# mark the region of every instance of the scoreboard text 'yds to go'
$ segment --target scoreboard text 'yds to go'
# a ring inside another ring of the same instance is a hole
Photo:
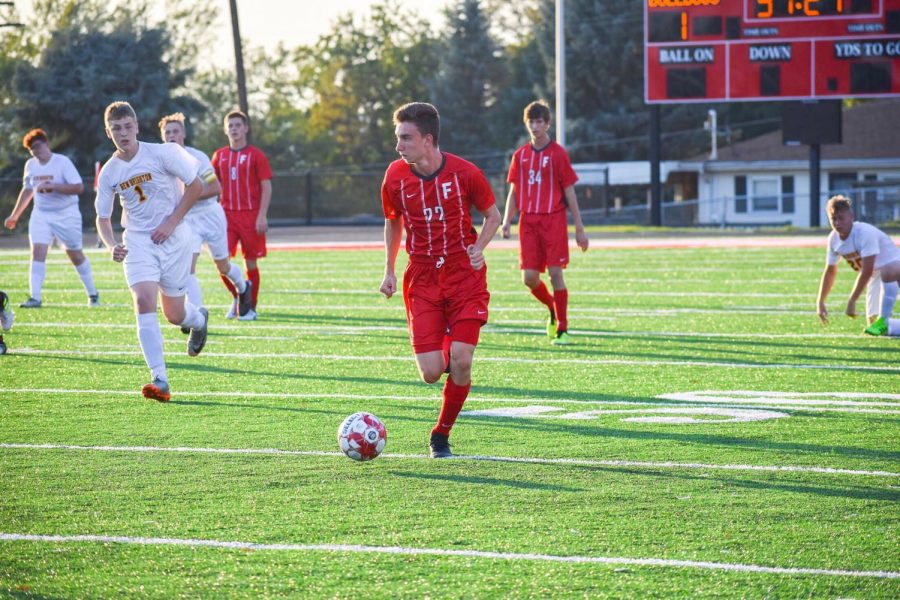
[[[900,0],[644,0],[645,76],[645,102],[650,103],[824,99],[828,98],[900,96]]]

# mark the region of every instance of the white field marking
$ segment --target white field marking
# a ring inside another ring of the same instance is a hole
[[[726,563],[672,559],[538,554],[534,553],[518,553],[432,548],[423,548],[392,546],[372,546],[341,544],[259,543],[203,539],[153,538],[98,535],[42,535],[11,533],[0,533],[0,541],[24,541],[60,544],[65,543],[85,543],[120,544],[150,546],[172,546],[232,549],[258,551],[272,551],[383,554],[405,556],[428,556],[473,558],[493,560],[644,566],[744,572],[786,575],[806,575],[840,577],[858,577],[884,579],[900,579],[900,572],[811,568],[801,567],[778,567],[741,563]]]
[[[722,419],[698,419],[691,417],[661,416],[627,417],[620,420],[627,422],[676,424],[695,424],[751,422],[790,417],[787,413],[756,409],[745,409],[714,407],[674,407],[643,409],[594,410],[570,413],[559,413],[559,408],[547,406],[528,406],[524,407],[492,409],[471,411],[464,411],[460,415],[514,418],[548,418],[572,420],[591,420],[603,416],[618,416],[627,414],[646,413],[676,415],[705,415],[727,417]]]
[[[343,400],[431,402],[438,403],[442,401],[441,397],[390,395],[372,395],[337,393],[298,393],[223,391],[194,391],[176,390],[177,396],[191,398],[216,398],[225,397],[291,399],[339,399]],[[791,402],[769,405],[760,405],[739,401],[735,403],[728,403],[728,408],[741,409],[791,410],[806,412],[830,412],[895,415],[900,414],[900,410],[889,410],[876,408],[883,406],[891,407],[900,406],[888,403],[846,402],[836,402],[840,404],[853,406],[830,407],[798,405]],[[672,402],[660,402],[632,400],[594,400],[554,399],[522,397],[514,398],[469,396],[466,402],[502,403],[519,404],[532,401],[551,402],[555,404],[593,406],[650,406],[673,407]],[[55,388],[11,388],[4,391],[12,393],[74,395],[91,395],[105,398],[118,397],[133,397],[139,394],[137,389],[123,390],[62,389]],[[721,404],[709,404],[708,401],[678,400],[685,402],[690,402],[692,406],[707,408],[721,408]]]
[[[582,365],[660,366],[679,366],[748,369],[786,369],[879,372],[889,372],[900,371],[900,366],[851,365],[843,364],[800,364],[778,363],[745,363],[711,362],[684,360],[573,359],[555,356],[551,362],[555,365],[567,364]],[[410,356],[370,356],[336,355],[288,352],[282,353],[242,353],[208,352],[204,356],[217,358],[256,359],[295,359],[364,362],[380,361],[403,362],[413,362]],[[548,361],[544,358],[537,359],[506,357],[478,357],[478,363],[492,362],[499,363],[547,365]],[[68,350],[55,350],[28,348],[16,348],[14,354],[37,355],[71,356],[72,352]],[[79,352],[79,356],[141,356],[138,348],[132,350]]]
[[[620,460],[600,460],[557,458],[536,458],[508,457],[484,455],[455,455],[453,459],[466,460],[551,465],[629,467],[655,469],[665,469],[747,471],[828,474],[882,477],[900,477],[900,473],[874,470],[856,470],[826,467],[783,465],[759,465],[682,463],[670,461],[659,462]],[[347,458],[341,451],[312,451],[286,450],[271,448],[224,448],[190,447],[126,446],[93,446],[62,444],[44,444],[0,443],[0,448],[11,449],[152,453],[185,453],[239,455],[256,455],[334,457]],[[397,459],[421,459],[432,460],[428,454],[416,454],[382,453],[381,457]]]
[[[806,406],[857,406],[880,407],[900,407],[900,403],[894,402],[859,402],[845,399],[850,398],[872,398],[882,400],[900,400],[900,394],[885,393],[833,392],[789,392],[767,391],[703,391],[660,394],[657,398],[669,400],[692,402],[723,403],[731,404],[735,402],[750,404],[779,403],[801,407]]]

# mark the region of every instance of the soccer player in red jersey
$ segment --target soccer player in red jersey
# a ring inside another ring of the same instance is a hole
[[[416,102],[399,107],[394,114],[396,149],[401,158],[391,163],[386,171],[381,191],[385,225],[384,231],[386,254],[385,275],[379,290],[389,299],[397,290],[395,263],[405,227],[408,260],[403,279],[403,293],[411,341],[420,375],[426,383],[434,383],[450,368],[443,390],[442,408],[430,438],[431,457],[450,458],[449,434],[470,391],[472,359],[482,325],[487,321],[489,297],[484,250],[501,224],[493,193],[483,173],[472,163],[439,149],[440,119],[437,109],[431,104]],[[481,234],[474,229],[470,210],[473,205],[484,218]]]
[[[509,238],[511,225],[517,214],[521,213],[519,225],[520,263],[524,283],[535,297],[547,307],[550,313],[547,324],[547,333],[554,345],[567,345],[571,343],[568,333],[568,293],[562,272],[569,262],[567,206],[573,217],[577,244],[584,252],[588,249],[589,241],[584,229],[574,188],[577,178],[565,149],[549,137],[550,122],[550,108],[544,101],[535,101],[525,107],[523,119],[531,140],[515,152],[512,158],[507,180],[510,184],[501,232],[504,238]],[[540,276],[546,268],[549,272],[553,293],[549,291]]]
[[[229,146],[217,149],[212,158],[212,163],[221,186],[220,201],[226,213],[228,245],[231,256],[235,256],[238,242],[240,242],[248,280],[252,282],[253,308],[244,315],[238,315],[237,305],[238,291],[232,282],[223,274],[222,280],[235,299],[226,317],[230,319],[237,316],[239,320],[255,320],[260,281],[257,260],[266,256],[266,233],[268,229],[267,215],[272,193],[272,171],[267,158],[261,150],[248,143],[247,136],[250,130],[249,119],[243,111],[233,110],[224,117],[224,130],[229,139]]]

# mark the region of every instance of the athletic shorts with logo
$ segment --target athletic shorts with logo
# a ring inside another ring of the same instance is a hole
[[[548,214],[521,213],[519,224],[520,266],[522,270],[531,270],[542,272],[549,266],[556,266],[565,267],[569,261],[568,229],[566,211],[563,210]]]
[[[487,289],[487,265],[478,270],[472,268],[468,255],[463,252],[446,259],[438,257],[411,257],[403,276],[403,292],[412,347],[416,354],[440,350],[445,335],[449,327],[452,339],[475,345],[478,339],[459,339],[453,336],[454,325],[462,321],[475,321],[482,325],[488,320],[488,307],[490,295]]]
[[[193,233],[188,225],[182,222],[165,242],[156,245],[151,239],[152,232],[147,232],[126,230],[123,237],[128,253],[124,261],[124,270],[129,287],[141,282],[155,282],[159,284],[163,294],[172,297],[185,296],[192,258],[192,250]]]
[[[267,252],[265,234],[259,234],[256,229],[256,222],[259,212],[254,210],[232,211],[226,211],[228,248],[231,257],[236,255],[238,242],[240,242],[243,258],[248,259],[255,259],[265,257]]]
[[[32,244],[51,244],[55,236],[62,243],[67,250],[81,250],[83,246],[82,225],[82,216],[77,205],[73,204],[59,210],[47,211],[34,207],[29,220],[29,238]]]
[[[211,202],[206,205],[195,206],[188,213],[185,218],[194,235],[192,249],[194,254],[200,254],[203,243],[206,243],[210,253],[215,260],[221,260],[230,257],[228,241],[226,216],[223,207],[217,202]]]

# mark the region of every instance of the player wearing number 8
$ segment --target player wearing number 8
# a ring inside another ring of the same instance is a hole
[[[573,215],[577,244],[583,251],[587,250],[589,241],[585,233],[574,188],[577,178],[564,148],[549,137],[550,109],[544,101],[535,101],[525,107],[523,119],[531,140],[515,152],[512,158],[507,180],[510,184],[502,228],[502,236],[509,239],[512,220],[521,212],[519,227],[520,264],[523,274],[523,281],[534,297],[549,309],[547,332],[554,345],[569,345],[567,310],[568,294],[562,271],[569,263],[567,206]],[[549,292],[539,275],[548,269],[554,293]]]
[[[870,298],[868,311],[871,322],[864,332],[871,335],[900,335],[900,322],[890,319],[898,293],[898,281],[900,277],[900,252],[888,235],[870,224],[854,221],[854,213],[850,200],[840,194],[829,199],[826,210],[833,231],[828,236],[826,265],[821,278],[817,302],[817,313],[823,325],[828,323],[828,314],[825,303],[835,280],[839,260],[842,256],[858,275],[848,300],[845,312],[850,317],[856,317],[856,303],[863,290],[868,287]],[[880,310],[877,314],[871,307],[872,303],[878,304],[877,290],[880,290]]]

